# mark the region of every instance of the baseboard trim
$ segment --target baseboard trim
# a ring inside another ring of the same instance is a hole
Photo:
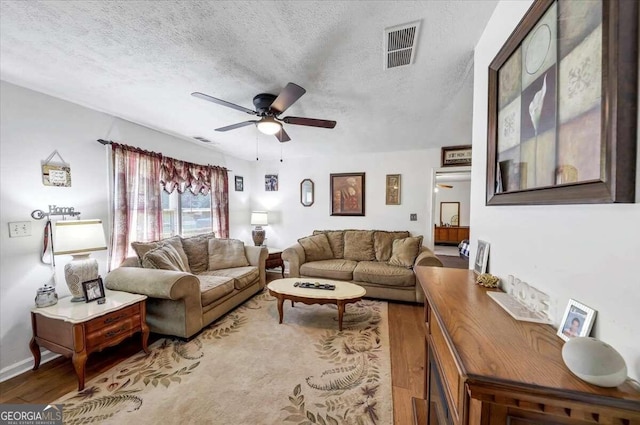
[[[30,357],[6,367],[0,370],[0,382],[3,382],[9,379],[19,375],[33,369],[33,359],[34,358]],[[48,350],[43,350],[41,354],[41,361],[40,365],[44,364],[56,358],[60,357],[60,354],[56,354]]]

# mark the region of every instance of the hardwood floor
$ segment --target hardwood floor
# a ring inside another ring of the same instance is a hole
[[[409,304],[389,303],[389,328],[391,352],[392,388],[394,407],[394,425],[413,425],[412,412],[412,397],[424,398],[424,362],[425,350],[421,325],[422,306]],[[68,393],[77,389],[77,379],[70,360],[61,357],[42,365],[37,371],[29,371],[0,383],[0,403],[48,403]],[[86,380],[88,381],[141,350],[140,336],[136,335],[119,345],[91,355],[86,367]],[[149,345],[157,340],[160,336],[152,334],[149,341]]]

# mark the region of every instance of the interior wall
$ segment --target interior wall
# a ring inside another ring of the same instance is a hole
[[[471,181],[452,181],[440,180],[437,182],[453,186],[453,188],[439,188],[438,192],[435,195],[436,214],[434,216],[434,224],[440,225],[440,202],[460,202],[459,226],[470,226],[470,211]]]
[[[488,66],[531,4],[531,1],[516,2],[503,0],[497,6],[475,50],[475,76],[473,122],[473,150],[471,218],[472,259],[478,239],[490,242],[489,271],[503,279],[512,274],[551,295],[557,323],[561,319],[569,298],[573,298],[598,311],[592,335],[611,345],[624,356],[631,378],[640,379],[640,339],[637,326],[637,308],[640,304],[640,288],[636,264],[639,258],[640,224],[640,204],[551,205],[537,206],[485,206],[487,122]],[[636,199],[640,201],[640,184],[638,184]]]
[[[440,165],[440,149],[430,149],[417,151],[360,154],[356,156],[331,156],[279,161],[257,161],[253,178],[252,209],[269,211],[269,225],[266,229],[267,245],[279,248],[286,248],[302,237],[310,235],[315,229],[359,229],[408,230],[413,235],[429,235],[427,229],[431,222],[431,169]],[[365,172],[365,217],[330,216],[330,173]],[[401,205],[385,205],[386,174],[401,174]],[[310,207],[303,207],[300,202],[300,182],[307,177],[314,181],[315,203]],[[279,190],[275,192],[266,192],[264,186],[264,174],[279,174]],[[417,221],[410,221],[410,213],[417,213]]]
[[[249,162],[229,157],[181,139],[68,102],[1,81],[0,86],[0,340],[0,379],[31,367],[31,356],[28,345],[32,333],[29,312],[34,305],[36,290],[52,279],[52,269],[41,263],[40,258],[44,220],[34,220],[29,216],[35,208],[47,211],[50,204],[74,208],[82,213],[82,218],[95,218],[104,220],[105,233],[109,227],[107,149],[95,140],[99,138],[110,139],[188,161],[226,166],[232,170],[231,181],[235,172],[248,174],[251,167]],[[71,167],[72,187],[55,187],[42,185],[41,161],[48,157],[56,149]],[[250,215],[248,192],[230,192],[231,234],[243,235],[243,230],[237,223]],[[58,256],[56,260],[57,292],[60,298],[69,294],[64,278],[64,265],[71,260],[71,256]],[[8,236],[8,222],[25,221],[31,222],[31,236],[14,238]],[[98,260],[101,276],[106,274],[107,252],[103,251],[91,254]]]

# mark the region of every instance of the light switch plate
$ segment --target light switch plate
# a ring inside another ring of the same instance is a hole
[[[27,221],[22,222],[9,222],[9,237],[20,237],[31,236],[31,222]]]
[[[417,221],[417,214],[410,214],[410,221]]]

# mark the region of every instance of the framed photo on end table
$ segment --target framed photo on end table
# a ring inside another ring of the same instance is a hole
[[[96,279],[82,282],[82,286],[85,299],[86,303],[98,300],[98,303],[100,303],[99,299],[100,300],[105,298],[105,291],[102,279],[99,277]]]

